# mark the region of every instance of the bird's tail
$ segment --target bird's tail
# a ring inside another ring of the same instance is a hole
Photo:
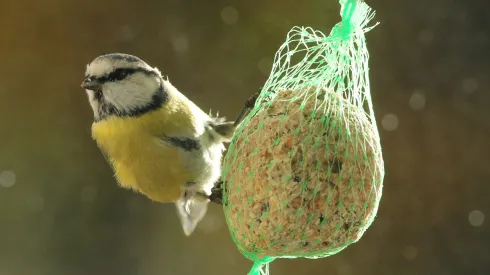
[[[190,236],[194,231],[197,225],[204,217],[207,211],[209,200],[205,200],[194,196],[192,197],[184,197],[179,200],[175,203],[177,210],[182,226],[184,232],[186,236]]]

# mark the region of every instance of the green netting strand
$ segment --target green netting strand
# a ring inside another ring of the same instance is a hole
[[[293,258],[298,257],[315,258],[326,257],[337,253],[360,239],[375,217],[381,197],[384,171],[380,141],[371,100],[368,71],[368,55],[364,34],[373,27],[365,27],[374,16],[374,12],[364,3],[353,0],[340,0],[342,21],[333,28],[329,36],[310,28],[294,27],[288,34],[286,41],[276,53],[272,71],[252,111],[240,126],[231,142],[223,163],[224,197],[224,212],[231,235],[240,252],[255,263],[249,275],[268,274],[268,263],[277,258]]]

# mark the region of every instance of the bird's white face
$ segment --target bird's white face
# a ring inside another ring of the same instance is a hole
[[[113,115],[118,116],[136,116],[148,112],[161,106],[165,100],[166,95],[164,89],[162,77],[158,69],[152,68],[140,59],[134,56],[123,54],[109,54],[95,58],[87,67],[85,77],[82,87],[86,89],[94,115],[96,121],[104,119],[109,116]]]

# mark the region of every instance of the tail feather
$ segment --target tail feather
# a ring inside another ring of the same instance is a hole
[[[198,223],[203,219],[207,211],[209,200],[205,201],[194,198],[183,198],[175,202],[179,218],[181,222],[184,233],[186,236],[190,236],[194,232],[196,228]]]

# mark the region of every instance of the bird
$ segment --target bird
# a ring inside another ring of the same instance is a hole
[[[247,102],[234,121],[228,121],[223,117],[208,115],[173,85],[168,77],[164,77],[158,68],[149,65],[139,57],[124,53],[111,53],[98,56],[86,65],[85,76],[81,86],[86,91],[94,118],[91,128],[91,134],[102,154],[111,166],[119,186],[139,193],[158,203],[174,203],[185,235],[189,236],[194,232],[197,225],[205,216],[210,200],[221,204],[221,191],[220,186],[221,164],[226,142],[230,142],[236,129],[253,107],[258,95],[254,94]]]

